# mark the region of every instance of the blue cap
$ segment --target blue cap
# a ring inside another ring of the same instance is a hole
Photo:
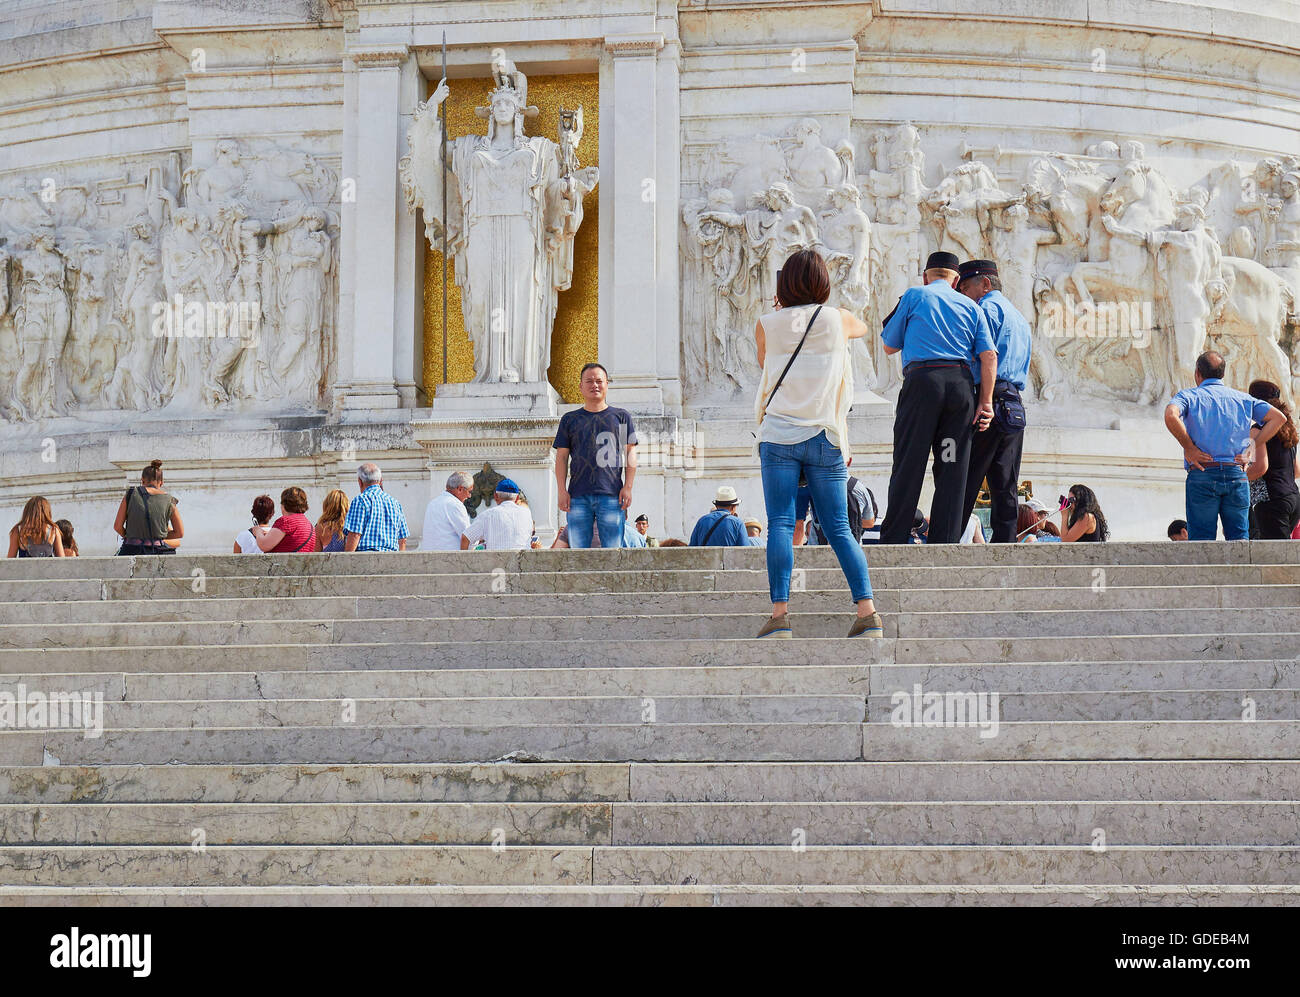
[[[512,480],[508,478],[504,478],[494,487],[494,492],[498,493],[519,494],[521,491],[520,487]]]

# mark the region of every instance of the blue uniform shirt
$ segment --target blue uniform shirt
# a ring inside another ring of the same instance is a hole
[[[986,317],[998,354],[997,379],[1011,382],[1022,391],[1026,386],[1030,364],[1031,344],[1031,333],[1028,321],[1002,293],[996,290],[992,290],[977,302]],[[975,383],[979,385],[981,378],[979,360],[972,359],[971,367]]]
[[[1196,387],[1182,390],[1174,396],[1171,403],[1177,408],[1193,443],[1217,462],[1230,463],[1249,446],[1252,424],[1264,422],[1272,408],[1268,403],[1254,398],[1247,394],[1228,387],[1218,378],[1206,378]],[[1185,460],[1185,469],[1193,469]]]
[[[904,368],[912,362],[939,360],[971,361],[984,351],[997,350],[983,310],[977,304],[955,290],[943,280],[937,280],[923,286],[910,288],[905,292],[882,333],[882,343],[892,348],[901,348],[901,357]]]

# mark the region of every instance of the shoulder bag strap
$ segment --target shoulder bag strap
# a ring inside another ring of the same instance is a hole
[[[823,306],[819,305],[805,328],[804,333],[784,368],[764,405],[764,411],[769,407],[772,399],[783,382],[788,371],[801,350],[803,345]]]
[[[148,500],[149,494],[143,486],[136,486],[135,490],[136,494],[140,497],[144,507],[149,535],[148,540],[158,539],[152,536],[153,532],[152,518]]]
[[[708,541],[718,526],[730,515],[729,511],[722,516],[718,517],[706,533],[703,538],[700,546],[708,546]]]
[[[315,538],[315,527],[313,525],[306,539],[301,546],[294,551],[296,553],[302,551],[312,544]]]

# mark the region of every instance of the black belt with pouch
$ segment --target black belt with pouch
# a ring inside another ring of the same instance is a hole
[[[1024,431],[1027,423],[1025,411],[1019,388],[1008,380],[1000,379],[995,382],[992,402],[993,408],[993,416],[992,427],[1003,433],[1012,433]]]

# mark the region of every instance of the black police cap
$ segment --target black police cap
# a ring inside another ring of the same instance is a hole
[[[996,263],[990,260],[971,260],[961,264],[958,269],[960,282],[972,277],[981,276],[998,277],[998,271]]]
[[[940,269],[957,270],[959,266],[959,259],[955,254],[947,252],[934,252],[929,255],[924,270]]]

